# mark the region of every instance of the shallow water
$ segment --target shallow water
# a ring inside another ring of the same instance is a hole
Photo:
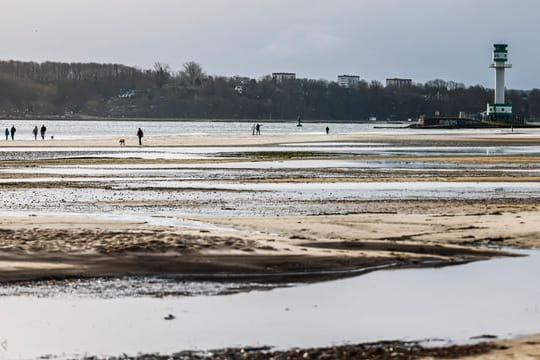
[[[403,128],[408,124],[398,125],[372,122],[368,123],[315,123],[305,122],[303,127],[296,127],[296,121],[280,122],[265,122],[257,119],[251,122],[223,121],[160,121],[156,120],[146,121],[79,121],[75,120],[63,121],[19,120],[2,120],[0,124],[0,129],[14,125],[17,129],[17,139],[33,140],[32,130],[34,126],[47,125],[47,140],[52,135],[56,139],[89,138],[118,137],[135,136],[138,128],[142,128],[146,135],[186,135],[197,134],[201,135],[208,134],[251,134],[253,124],[258,122],[263,125],[261,129],[262,134],[284,134],[289,133],[293,134],[302,133],[324,134],[326,126],[330,127],[331,133],[371,132],[378,133],[396,132],[419,133],[424,134],[449,133],[474,136],[479,133],[499,133],[508,130],[492,129],[431,130],[415,130]],[[385,128],[380,130],[381,125]]]
[[[540,146],[454,146],[450,147],[432,146],[388,146],[381,144],[347,143],[343,144],[335,143],[320,143],[313,145],[306,144],[266,146],[232,146],[210,147],[131,147],[125,148],[121,147],[71,148],[42,147],[36,148],[28,147],[12,148],[0,147],[0,160],[30,160],[80,158],[84,157],[99,158],[109,157],[117,158],[163,159],[176,160],[203,159],[215,158],[216,156],[247,155],[255,153],[275,152],[280,153],[331,153],[341,155],[348,155],[393,156],[397,155],[418,156],[473,156],[522,155],[540,155]]]
[[[492,164],[470,163],[463,164],[450,162],[424,161],[374,160],[351,160],[329,159],[319,159],[317,160],[287,160],[265,161],[233,161],[229,162],[172,164],[110,164],[88,165],[56,165],[33,167],[0,167],[0,173],[35,174],[45,174],[99,176],[117,175],[128,176],[150,176],[170,176],[189,173],[200,173],[195,170],[203,170],[208,172],[219,169],[223,172],[228,171],[232,172],[240,170],[257,170],[282,169],[286,170],[307,169],[386,169],[394,171],[420,170],[429,171],[460,171],[465,169],[497,171],[536,172],[540,171],[540,163],[530,163],[526,164],[516,163],[504,163]]]
[[[176,135],[205,134],[251,134],[253,124],[261,121],[256,119],[252,122],[220,121],[125,121],[47,121],[43,122],[39,120],[20,120],[16,121],[0,121],[0,128],[9,127],[14,124],[17,129],[17,139],[33,139],[32,130],[34,126],[44,123],[48,129],[47,138],[53,135],[55,139],[66,138],[100,138],[114,136],[124,137],[129,136],[135,137],[138,127],[142,128],[146,135]],[[263,134],[272,133],[324,133],[326,124],[319,124],[307,123],[302,127],[297,127],[295,122],[279,122],[263,123],[261,130]],[[369,131],[374,131],[374,124],[357,124],[352,123],[348,124],[335,124],[329,125],[334,132]]]
[[[530,275],[540,273],[540,252],[528,251],[529,257],[505,258],[445,268],[381,271],[343,280],[294,287],[224,296],[171,297],[160,299],[148,297],[104,299],[66,295],[50,298],[39,298],[35,296],[0,297],[0,342],[6,346],[0,347],[0,358],[29,358],[47,354],[94,354],[111,355],[124,353],[151,352],[171,353],[185,349],[208,349],[235,346],[253,346],[270,345],[282,348],[297,346],[318,346],[394,339],[417,340],[438,338],[448,342],[469,342],[471,337],[486,334],[509,337],[540,332],[540,285]],[[172,313],[177,319],[169,321],[163,319]]]

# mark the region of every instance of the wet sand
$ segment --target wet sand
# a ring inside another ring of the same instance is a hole
[[[433,144],[446,145],[458,144],[462,146],[475,145],[540,145],[540,129],[529,129],[512,132],[502,129],[478,132],[474,131],[441,131],[435,132],[416,130],[406,130],[402,133],[390,133],[382,128],[380,131],[361,133],[333,134],[313,133],[287,134],[265,133],[261,136],[252,136],[251,133],[222,135],[210,134],[155,136],[146,136],[143,140],[143,147],[164,147],[187,146],[197,147],[206,146],[251,146],[256,145],[297,144],[328,142],[386,143],[417,145]],[[20,147],[111,147],[119,147],[119,137],[101,138],[59,139],[38,141],[29,140],[1,141],[0,146],[9,148]],[[125,137],[126,145],[122,148],[139,147],[137,137]]]
[[[201,201],[183,202],[148,200],[130,204],[151,209],[160,207],[202,209],[199,215],[192,214],[184,218],[216,227],[196,229],[190,227],[153,225],[144,221],[109,219],[87,215],[64,217],[43,213],[7,214],[0,222],[0,281],[32,281],[54,279],[136,275],[178,274],[197,279],[251,279],[273,282],[315,281],[354,275],[382,268],[442,266],[512,255],[498,247],[540,248],[538,199],[530,198],[496,198],[479,200],[452,199],[442,200],[321,200],[311,204],[320,210],[300,214],[240,215],[224,216],[206,213]],[[499,131],[486,134],[398,134],[296,135],[178,136],[145,138],[145,146],[235,146],[317,142],[379,142],[402,145],[537,145],[540,132],[512,133]],[[417,170],[406,174],[386,169],[343,172],[322,170],[308,174],[298,174],[289,169],[279,173],[268,171],[265,177],[241,178],[243,182],[339,183],[381,181],[465,181],[538,182],[540,176],[526,173],[484,172],[480,169],[466,169],[456,173]],[[433,351],[395,343],[371,358],[385,358],[396,351],[401,358],[483,356],[488,359],[539,353],[538,339],[506,341],[468,347],[451,347]],[[353,156],[348,159],[419,161],[439,163],[496,165],[517,164],[525,168],[540,163],[540,156]],[[195,162],[209,165],[235,159],[189,160],[97,158],[2,161],[2,166],[24,169],[49,165],[142,164],[186,164]],[[27,181],[28,177],[38,177],[43,175],[6,172],[0,178],[16,180],[11,183],[0,183],[0,190],[16,192],[22,190],[111,188],[109,183],[77,181],[63,175],[63,181]],[[118,139],[95,139],[67,140],[1,142],[0,147],[118,147]],[[306,352],[325,356],[360,356],[374,347],[355,346]],[[281,157],[274,154],[237,154],[235,158],[247,161],[275,160]],[[96,201],[91,205],[125,206],[131,203],[125,199]],[[295,154],[301,158],[327,158],[335,155]],[[275,354],[284,358],[297,358],[298,353]],[[137,140],[128,138],[126,150]],[[156,188],[160,192],[185,190]],[[265,357],[255,352],[253,359]],[[205,193],[213,189],[194,189]]]
[[[461,244],[445,244],[441,247],[441,242],[410,239],[396,239],[406,231],[404,223],[370,237],[364,237],[362,232],[376,234],[375,226],[387,227],[394,221],[379,223],[368,216],[337,216],[274,218],[205,218],[206,222],[231,226],[235,230],[200,230],[151,226],[143,223],[112,221],[88,218],[66,218],[41,216],[5,217],[0,228],[0,281],[53,279],[108,276],[178,274],[201,279],[240,278],[271,282],[310,281],[356,275],[362,270],[370,271],[377,267],[406,267],[439,266],[485,259],[509,254],[492,250],[481,249]],[[417,232],[415,223],[411,222],[408,229]],[[365,229],[366,223],[373,222],[375,228]],[[408,221],[421,221],[417,218]]]
[[[220,349],[207,352],[200,352],[188,351],[177,353],[171,356],[155,355],[150,354],[132,357],[126,359],[149,360],[163,360],[172,358],[207,359],[246,359],[250,360],[273,359],[293,360],[308,359],[355,359],[378,360],[395,359],[400,360],[427,359],[478,359],[482,360],[517,359],[540,359],[540,336],[535,336],[510,340],[483,342],[471,345],[431,346],[427,347],[415,342],[407,342],[391,341],[339,346],[323,348],[301,348],[284,351],[276,351],[269,348]],[[487,334],[486,339],[491,338]]]
[[[198,217],[197,219],[267,234],[279,234],[286,238],[303,240],[307,244],[314,247],[341,247],[345,250],[356,245],[356,249],[362,251],[362,245],[369,251],[369,244],[377,243],[398,245],[402,243],[429,246],[483,246],[529,248],[540,248],[540,231],[537,225],[540,221],[540,212],[537,207],[537,201],[475,201],[428,201],[405,201],[363,202],[358,212],[340,215],[259,217]]]
[[[0,227],[0,280],[39,280],[56,278],[163,274],[184,274],[192,277],[209,278],[231,275],[273,281],[302,281],[344,276],[343,271],[356,271],[380,266],[389,267],[411,267],[445,265],[508,255],[508,253],[480,248],[479,246],[539,248],[537,224],[540,220],[540,213],[534,204],[519,204],[447,201],[373,202],[361,213],[344,215],[239,217],[192,216],[192,220],[213,224],[224,228],[198,230],[189,228],[153,226],[142,222],[108,221],[103,218],[44,216],[5,216]]]

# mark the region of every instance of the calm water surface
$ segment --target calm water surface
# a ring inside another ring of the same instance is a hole
[[[137,130],[140,126],[144,130],[146,135],[178,135],[201,134],[251,134],[253,124],[258,122],[263,125],[261,129],[262,134],[309,133],[323,134],[327,125],[331,128],[331,133],[372,132],[403,132],[407,134],[419,133],[424,134],[434,134],[439,133],[446,134],[475,135],[483,133],[495,133],[508,132],[508,129],[475,129],[443,130],[423,130],[403,129],[408,124],[364,123],[304,123],[304,127],[297,127],[295,122],[267,122],[256,120],[252,122],[222,121],[99,121],[52,121],[30,120],[1,120],[0,129],[14,125],[17,129],[16,135],[18,139],[33,139],[32,130],[36,124],[39,128],[44,123],[47,128],[47,139],[52,135],[57,139],[86,138],[94,138],[135,136]]]
[[[315,346],[395,339],[417,340],[438,338],[448,342],[469,342],[471,337],[486,334],[509,337],[540,332],[540,285],[533,276],[540,273],[540,252],[531,251],[528,257],[506,258],[438,269],[382,271],[348,279],[302,286],[224,296],[169,297],[161,299],[149,297],[124,297],[109,299],[62,294],[46,298],[33,296],[0,296],[0,359],[30,358],[46,354],[94,354],[111,355],[124,353],[153,352],[170,353],[184,349],[208,349],[232,346],[251,346],[270,345],[282,348],[297,346]],[[171,313],[177,318],[171,322],[163,319]]]
[[[82,138],[98,138],[124,136],[135,136],[136,132],[139,127],[143,129],[146,135],[181,135],[204,134],[251,134],[253,125],[257,120],[252,122],[197,121],[67,121],[14,120],[16,121],[0,121],[0,128],[15,126],[17,130],[16,136],[20,139],[33,139],[32,130],[36,124],[39,128],[44,123],[47,128],[47,139],[52,135],[57,139]],[[258,121],[263,124],[261,130],[262,134],[269,133],[325,133],[326,123],[307,123],[302,127],[297,127],[295,122],[276,122],[266,123]],[[376,124],[356,123],[358,124],[329,124],[333,132],[338,133],[342,132],[375,131]],[[399,128],[401,125],[392,125]]]

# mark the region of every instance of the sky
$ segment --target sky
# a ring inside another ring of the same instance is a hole
[[[493,70],[489,69],[493,42],[509,43],[509,58],[514,67],[507,73],[507,87],[522,89],[540,88],[540,41],[540,0],[235,0],[0,0],[0,59],[13,60],[120,63],[149,69],[157,61],[169,64],[173,70],[180,70],[186,61],[197,61],[211,75],[262,77],[273,72],[296,72],[298,77],[333,80],[340,74],[353,74],[367,80],[383,81],[389,77],[411,78],[416,82],[441,79],[493,87]]]

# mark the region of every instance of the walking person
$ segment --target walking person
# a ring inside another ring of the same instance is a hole
[[[40,134],[43,141],[45,138],[45,136],[47,129],[43,123],[40,129]]]
[[[12,125],[10,132],[11,137],[12,141],[14,140],[14,136],[15,136],[16,129],[14,125]]]
[[[35,126],[32,131],[32,132],[34,136],[35,140],[37,140],[38,131],[38,127],[36,126]]]
[[[5,133],[6,141],[8,140],[10,132],[8,128],[5,128]]]
[[[256,135],[260,136],[261,135],[260,131],[260,127],[263,125],[257,123],[255,127],[256,133]]]
[[[138,128],[137,135],[139,141],[139,145],[142,145],[142,139],[144,135],[142,129],[140,128]]]

